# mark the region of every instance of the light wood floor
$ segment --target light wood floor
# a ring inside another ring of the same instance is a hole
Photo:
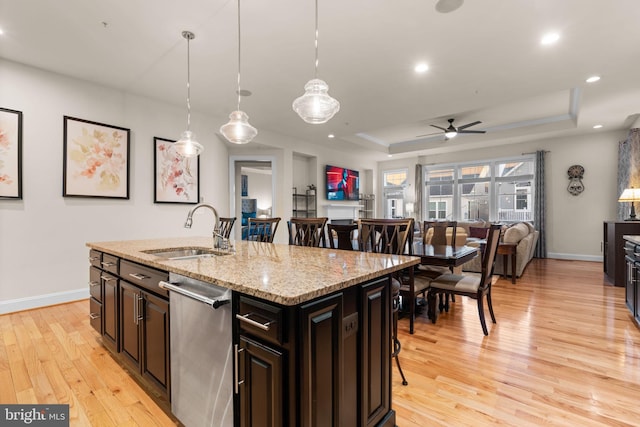
[[[400,358],[410,385],[402,387],[394,364],[393,406],[397,412],[397,423],[400,427],[509,425],[516,426],[636,426],[640,424],[640,334],[624,304],[624,290],[604,284],[601,263],[534,259],[516,285],[505,279],[498,280],[493,291],[494,307],[498,323],[489,327],[490,336],[484,337],[479,323],[475,301],[458,297],[449,312],[440,315],[435,326],[424,317],[417,318],[415,335],[408,335],[408,319],[400,319],[402,350]],[[73,303],[0,316],[0,403],[70,403],[71,426],[175,425],[172,420],[111,357],[88,324],[88,302]]]

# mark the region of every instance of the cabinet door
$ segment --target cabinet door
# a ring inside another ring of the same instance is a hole
[[[102,273],[101,278],[103,289],[103,317],[104,321],[103,332],[103,343],[117,352],[118,348],[118,284],[119,280],[114,276],[107,273]]]
[[[342,292],[323,299],[301,306],[300,313],[301,341],[301,360],[302,376],[300,385],[302,390],[301,415],[301,426],[312,427],[336,426],[340,424],[340,407],[342,384],[342,354],[343,350],[342,341],[342,323],[343,313]]]
[[[127,357],[124,359],[128,361],[139,371],[141,357],[140,332],[139,324],[140,320],[140,299],[141,301],[140,291],[134,286],[124,281],[120,281],[120,288],[119,300],[120,308],[120,352]]]
[[[391,342],[391,320],[389,316],[392,310],[391,304],[389,279],[385,278],[362,286],[361,291],[361,304],[360,363],[362,375],[361,380],[361,417],[365,426],[375,426],[391,410],[390,366]]]
[[[168,389],[170,375],[169,374],[169,302],[147,293],[142,293],[143,310],[141,322],[142,328],[142,341],[143,345],[142,352],[142,376],[149,377],[163,388]]]
[[[234,380],[243,382],[239,385],[240,427],[278,427],[283,426],[283,358],[283,354],[277,350],[263,345],[241,335],[239,339],[238,364],[238,377]]]

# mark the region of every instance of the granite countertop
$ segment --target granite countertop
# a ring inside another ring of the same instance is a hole
[[[419,263],[420,259],[416,257],[368,253],[364,252],[293,246],[280,244],[240,241],[231,241],[235,248],[235,254],[229,255],[180,260],[170,260],[145,252],[163,249],[190,248],[212,248],[212,237],[176,238],[101,242],[88,242],[87,247],[159,269],[180,274],[284,305],[295,305]]]

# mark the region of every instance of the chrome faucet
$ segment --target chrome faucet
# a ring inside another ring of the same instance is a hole
[[[216,209],[212,206],[208,204],[201,203],[193,207],[188,213],[186,221],[184,225],[185,228],[191,228],[193,221],[193,213],[200,208],[205,207],[209,209],[213,212],[214,218],[213,239],[213,249],[228,249],[228,241],[219,231],[218,227],[219,217]]]

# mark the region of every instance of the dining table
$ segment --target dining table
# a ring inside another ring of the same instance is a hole
[[[479,248],[465,245],[461,246],[424,244],[422,240],[417,240],[412,243],[412,250],[410,255],[420,257],[422,265],[443,266],[448,267],[452,269],[465,263],[478,256]],[[415,308],[416,302],[415,300],[414,289],[410,289],[409,293],[410,297],[409,305],[410,325],[410,334],[414,334]]]

